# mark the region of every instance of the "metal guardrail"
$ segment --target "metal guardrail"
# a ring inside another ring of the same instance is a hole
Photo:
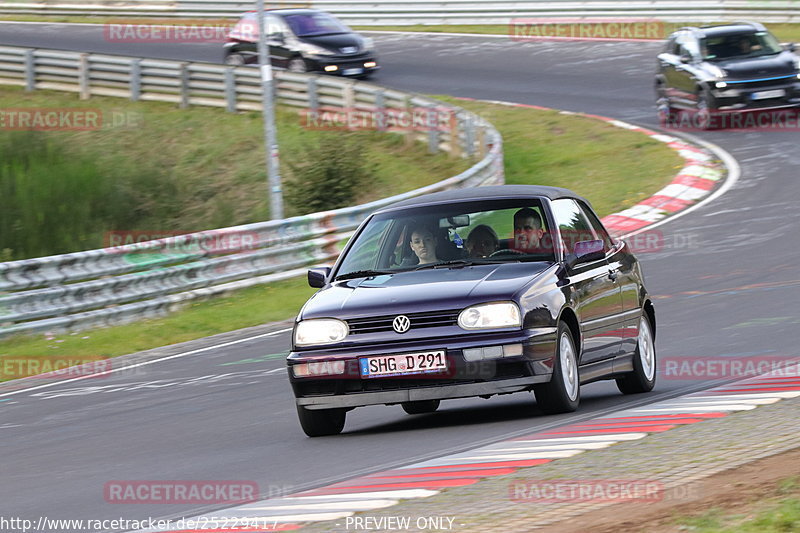
[[[346,2],[331,0],[295,1],[283,0],[271,2],[272,6],[291,7],[314,7],[332,12],[349,24],[363,25],[460,24],[507,24],[515,17],[577,17],[589,19],[600,17],[629,18],[656,18],[667,21],[716,21],[743,18],[753,18],[766,22],[794,22],[800,20],[800,2],[796,0],[586,0],[517,1],[467,0],[441,0],[437,1],[411,0],[401,1],[353,0]],[[20,14],[146,16],[195,18],[229,18],[254,8],[254,3],[235,0],[125,0],[120,2],[111,0],[92,0],[80,4],[50,0],[26,1],[0,1],[0,13],[13,13]]]
[[[175,306],[200,297],[286,277],[296,269],[336,258],[344,241],[370,212],[400,200],[433,191],[504,182],[501,136],[492,125],[473,113],[435,100],[346,79],[276,71],[278,102],[314,111],[328,106],[374,112],[420,108],[448,109],[452,118],[446,130],[412,131],[405,133],[410,139],[427,142],[432,152],[443,150],[456,156],[479,155],[480,161],[465,172],[425,188],[359,206],[292,218],[195,233],[142,243],[25,260],[0,263],[0,338],[20,332],[74,330],[100,325],[109,325],[166,312]],[[19,85],[29,90],[46,89],[76,92],[86,99],[96,95],[171,102],[184,107],[194,105],[225,107],[229,110],[260,110],[259,70],[254,68],[145,59],[61,51],[0,47],[0,85]],[[241,242],[247,237],[247,246],[236,249],[208,244],[222,241]]]

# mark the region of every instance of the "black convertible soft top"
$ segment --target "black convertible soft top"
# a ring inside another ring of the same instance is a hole
[[[488,186],[449,190],[425,195],[398,202],[380,210],[377,212],[384,212],[402,208],[422,206],[473,200],[508,199],[531,197],[546,198],[553,200],[564,198],[570,198],[580,200],[590,206],[590,202],[568,189],[556,187],[529,185],[500,185],[498,186]]]

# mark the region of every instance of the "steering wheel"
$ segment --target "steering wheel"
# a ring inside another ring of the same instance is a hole
[[[515,249],[507,249],[509,248],[505,249],[498,250],[489,255],[490,258],[497,256],[506,254],[515,255],[526,255],[526,253]]]

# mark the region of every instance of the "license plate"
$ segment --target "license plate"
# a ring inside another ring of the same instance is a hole
[[[362,74],[364,69],[360,68],[351,68],[349,69],[343,69],[342,74],[346,76]]]
[[[773,98],[779,98],[785,96],[786,93],[784,89],[775,89],[777,90],[772,90],[756,92],[751,94],[751,98],[754,100],[768,99]]]
[[[440,372],[447,369],[447,361],[444,350],[420,353],[402,354],[397,355],[360,358],[360,373],[363,378],[395,376],[433,373]]]

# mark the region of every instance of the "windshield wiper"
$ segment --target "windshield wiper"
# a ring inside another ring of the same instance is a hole
[[[360,271],[356,271],[340,275],[335,278],[336,281],[341,280],[351,279],[363,277],[369,277],[373,276],[389,274],[394,274],[398,271],[384,270],[362,270]]]
[[[463,259],[440,262],[424,264],[417,267],[413,270],[418,270],[442,268],[462,267],[478,265],[497,264],[511,262],[519,262],[518,260],[508,261],[509,260],[489,259],[487,258],[483,259],[477,258],[479,259]]]

